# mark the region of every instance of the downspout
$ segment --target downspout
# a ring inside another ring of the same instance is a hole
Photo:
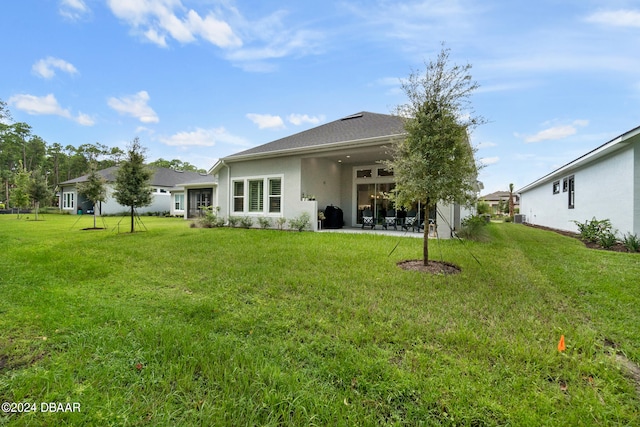
[[[230,169],[228,165],[226,164],[224,160],[220,160],[221,165],[227,168],[227,203],[228,217],[230,216],[231,210],[231,188],[230,173]],[[216,197],[219,198],[219,196],[217,193]]]

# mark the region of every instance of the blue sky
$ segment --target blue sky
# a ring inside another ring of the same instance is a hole
[[[477,113],[490,120],[471,135],[479,157],[486,166],[480,175],[486,193],[507,188],[509,182],[521,187],[626,131],[640,125],[640,0],[547,0],[436,0],[410,1],[360,0],[319,2],[284,0],[24,0],[4,2],[0,19],[3,59],[0,69],[0,98],[7,103],[15,121],[26,121],[46,142],[75,145],[95,142],[124,148],[136,135],[148,149],[148,160],[177,158],[207,169],[219,158],[361,111],[388,113],[405,101],[399,82],[413,70],[424,69],[424,61],[436,57],[443,41],[450,50],[452,63],[471,63],[473,76],[481,86],[471,101]]]

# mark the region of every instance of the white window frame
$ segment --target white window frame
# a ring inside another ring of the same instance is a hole
[[[276,177],[271,177],[266,180],[267,186],[267,202],[268,206],[266,208],[269,214],[282,214],[282,187],[283,185],[282,178]],[[277,180],[280,182],[279,194],[272,194],[271,187],[271,183]],[[278,211],[272,210],[272,201],[275,201],[277,199],[278,201]]]
[[[284,195],[284,174],[276,174],[274,175],[267,175],[238,177],[230,179],[230,211],[232,215],[258,216],[283,217]],[[262,183],[261,202],[258,209],[251,210],[250,189],[250,182],[261,181]],[[269,185],[271,180],[280,180],[280,195],[271,195]],[[270,212],[270,198],[280,197],[280,208],[279,212]],[[243,195],[235,195],[235,183],[243,182]],[[235,210],[235,203],[236,199],[243,199],[243,210],[239,211]]]
[[[241,179],[234,179],[231,183],[231,207],[230,211],[234,213],[244,213],[246,205],[245,203],[246,197],[246,188],[247,186],[245,180]],[[236,188],[236,183],[241,183],[243,187],[242,188],[242,194],[238,194],[238,196],[235,192]],[[242,200],[242,210],[236,210],[236,200]]]
[[[251,179],[247,181],[248,187],[248,208],[250,213],[260,213],[264,212],[265,208],[265,190],[264,192],[265,184],[265,179]]]
[[[71,191],[69,192],[63,192],[63,209],[68,210],[73,210],[75,207],[75,192]]]
[[[184,198],[185,194],[183,193],[176,193],[178,194],[174,194],[174,211],[184,211]]]

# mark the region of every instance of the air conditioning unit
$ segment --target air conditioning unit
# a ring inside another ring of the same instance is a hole
[[[521,224],[526,222],[526,216],[523,214],[515,214],[514,217],[514,223]]]

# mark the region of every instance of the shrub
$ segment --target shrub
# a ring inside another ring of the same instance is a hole
[[[487,222],[484,216],[478,215],[469,216],[462,220],[460,230],[457,231],[457,235],[461,238],[471,240],[482,241],[486,241],[488,238],[488,234],[486,228]]]
[[[241,218],[240,221],[241,226],[245,228],[251,228],[253,224],[253,220],[251,217],[247,216]]]
[[[478,216],[479,215],[486,214],[490,214],[491,209],[489,204],[485,201],[483,200],[479,200],[476,206]]]
[[[594,217],[591,221],[586,221],[583,223],[577,221],[573,221],[577,226],[579,231],[580,237],[582,240],[594,243],[599,243],[601,237],[606,235],[612,233],[612,227],[611,223],[609,219],[598,220]]]
[[[266,217],[259,217],[258,220],[258,222],[261,228],[264,229],[269,228],[271,225],[271,219]]]
[[[633,234],[629,233],[624,235],[622,243],[629,252],[638,252],[640,249],[640,238],[635,234]]]
[[[239,217],[231,216],[228,219],[229,226],[232,227],[236,227],[238,223],[239,223],[241,219]]]
[[[613,246],[617,243],[617,239],[615,234],[614,233],[610,231],[606,231],[599,236],[598,241],[599,245],[606,249],[610,248]]]
[[[295,229],[301,232],[302,231],[310,225],[310,214],[306,212],[304,212],[298,217],[296,217],[289,220],[289,224],[292,229]]]
[[[286,218],[282,217],[280,217],[276,219],[276,224],[279,230],[283,230],[282,229],[284,225],[287,221]]]
[[[213,209],[213,207],[208,207],[203,210],[203,214],[197,221],[197,226],[204,228],[209,228],[220,227],[224,225],[224,219],[219,217],[218,217],[217,213],[220,208]]]

